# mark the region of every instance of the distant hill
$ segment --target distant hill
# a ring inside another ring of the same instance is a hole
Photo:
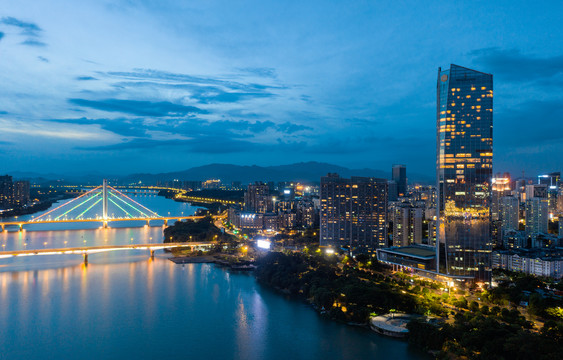
[[[338,173],[341,177],[362,176],[384,178],[390,178],[390,172],[367,168],[361,169],[352,169],[332,164],[316,162],[304,162],[287,165],[271,166],[244,166],[228,164],[211,164],[192,168],[187,170],[174,172],[155,174],[145,174],[147,173],[134,174],[120,178],[120,182],[130,183],[134,182],[153,183],[157,181],[186,180],[196,180],[219,179],[225,183],[229,183],[233,181],[241,181],[243,184],[255,181],[290,181],[319,182],[321,177],[329,173]],[[427,182],[431,180],[424,176],[417,176],[416,181]]]
[[[175,179],[183,181],[195,181],[211,179],[219,179],[224,183],[229,183],[233,181],[240,181],[244,184],[255,181],[298,181],[319,183],[321,177],[329,173],[338,173],[341,177],[362,176],[390,179],[391,171],[385,171],[367,168],[359,169],[351,169],[333,164],[317,162],[302,162],[288,165],[268,166],[246,166],[218,163],[195,167],[186,170],[155,174],[147,173],[140,173],[123,176],[118,176],[110,174],[103,174],[99,172],[62,174],[44,174],[29,172],[7,172],[16,180],[28,180],[37,184],[88,184],[92,185],[101,184],[103,178],[107,178],[112,182],[154,184],[158,181],[170,181]],[[434,181],[428,176],[406,172],[410,183],[417,181],[418,182],[430,184]]]

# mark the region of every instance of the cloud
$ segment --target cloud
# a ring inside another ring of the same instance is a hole
[[[0,40],[6,35],[2,32],[0,32]]]
[[[278,86],[250,83],[246,83],[238,81],[226,80],[216,77],[210,77],[196,76],[150,69],[135,69],[130,72],[98,72],[99,74],[111,77],[138,81],[141,80],[146,80],[159,81],[162,83],[193,84],[222,86],[228,89],[252,92],[258,92],[270,89],[282,89],[283,87]]]
[[[75,80],[82,81],[97,80],[99,79],[89,76],[77,76],[79,77],[75,77]]]
[[[84,99],[75,98],[67,100],[72,104],[80,106],[108,112],[116,112],[138,116],[151,116],[156,117],[179,116],[184,116],[192,114],[206,114],[207,111],[191,106],[176,104],[166,101],[155,102],[147,101],[130,100],[108,99],[97,101]]]
[[[41,61],[44,62],[49,63],[49,60],[46,58],[42,56],[38,56],[37,58]]]
[[[563,73],[563,55],[547,57],[539,57],[532,55],[523,54],[517,49],[501,49],[497,47],[474,50],[468,54],[472,57],[474,63],[485,68],[490,72],[506,81],[512,81],[517,82],[535,80],[542,78],[548,78]]]
[[[39,26],[33,23],[21,21],[13,17],[3,17],[0,21],[0,23],[11,26],[17,27],[22,29],[22,34],[29,36],[33,36],[35,37],[39,36],[39,35],[42,30]]]
[[[255,75],[260,76],[258,77],[271,78],[273,79],[277,78],[277,74],[275,69],[274,68],[262,67],[248,67],[246,68],[238,68],[237,70]]]
[[[32,39],[28,39],[24,41],[19,44],[29,46],[36,47],[43,47],[47,46],[46,43],[36,40]]]
[[[63,123],[82,125],[98,125],[103,129],[114,133],[118,135],[130,137],[143,137],[147,136],[147,128],[142,127],[141,120],[120,118],[116,119],[96,119],[81,118],[77,119],[51,119],[48,121]]]
[[[175,151],[183,151],[191,153],[220,154],[255,151],[263,146],[249,141],[241,140],[227,139],[223,137],[209,136],[199,138],[182,140],[166,140],[144,139],[135,139],[125,142],[111,145],[80,148],[81,150],[100,151],[133,150],[144,149],[167,148],[174,148]]]
[[[308,126],[295,124],[288,122],[284,122],[286,123],[280,124],[276,128],[280,131],[289,134],[294,134],[292,133],[308,130],[312,130],[314,129]]]

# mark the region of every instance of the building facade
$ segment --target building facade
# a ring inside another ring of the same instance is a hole
[[[353,177],[349,179],[342,178],[335,174],[329,174],[321,179],[320,198],[321,202],[320,217],[320,246],[339,248],[347,248],[353,253],[375,253],[376,248],[387,246],[387,180],[361,177]]]
[[[247,190],[244,195],[244,207],[245,211],[259,213],[264,213],[273,211],[273,204],[272,197],[269,196],[269,186],[266,184],[257,182],[254,184],[249,184]]]
[[[548,223],[549,219],[548,206],[548,200],[545,198],[539,198],[535,197],[526,200],[526,223],[525,228],[526,234],[532,238],[532,242],[540,234],[548,234]]]
[[[413,244],[422,244],[423,235],[422,231],[422,227],[424,216],[424,209],[419,207],[415,207],[408,203],[402,203],[395,206],[393,210],[393,246],[407,246]]]
[[[492,257],[492,267],[511,271],[522,272],[526,274],[559,279],[563,277],[563,258],[557,254],[551,254],[543,252],[520,250],[515,250],[511,251],[495,251]]]
[[[392,166],[392,179],[397,185],[397,193],[399,197],[406,196],[407,194],[407,185],[406,166],[404,165],[397,164]]]
[[[449,70],[438,70],[437,91],[437,187],[438,195],[437,204],[438,224],[436,249],[438,272],[455,277],[472,278],[487,282],[491,279],[490,257],[492,248],[491,235],[491,189],[493,146],[493,75],[476,71],[452,64]]]
[[[500,199],[499,214],[500,214],[499,219],[501,222],[501,232],[504,233],[510,230],[519,230],[519,201],[516,197],[510,196],[505,196]]]
[[[7,209],[12,207],[13,201],[13,186],[12,177],[8,175],[0,176],[0,209]]]

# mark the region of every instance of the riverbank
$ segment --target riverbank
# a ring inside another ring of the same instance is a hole
[[[75,197],[75,195],[68,194],[64,194],[48,199],[39,202],[30,206],[25,207],[11,210],[0,213],[0,218],[9,218],[18,216],[29,215],[44,211],[50,208],[52,204],[58,201],[63,200],[69,199]]]

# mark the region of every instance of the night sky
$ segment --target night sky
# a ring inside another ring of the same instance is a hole
[[[263,1],[43,1],[1,0],[0,11],[0,173],[22,171],[70,173],[94,171],[116,174],[171,171],[211,163],[274,165],[316,160],[354,168],[369,167],[388,171],[393,163],[405,163],[409,171],[435,175],[436,80],[438,67],[448,68],[451,63],[494,74],[494,172],[510,171],[516,176],[563,169],[563,3],[559,1]]]

